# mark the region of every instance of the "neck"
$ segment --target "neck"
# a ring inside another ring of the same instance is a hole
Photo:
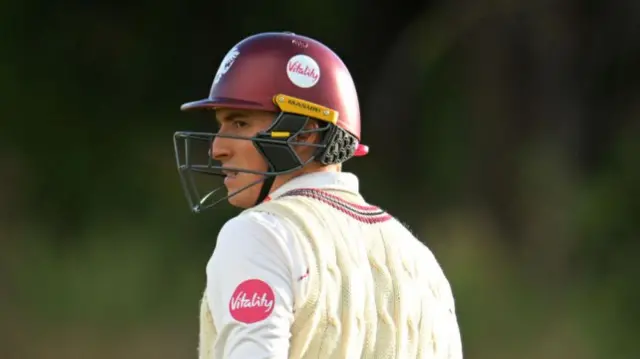
[[[340,172],[341,170],[340,165],[322,165],[314,163],[306,166],[297,171],[290,174],[285,175],[277,176],[271,189],[270,194],[276,190],[284,184],[290,181],[295,178],[306,174],[326,172]]]

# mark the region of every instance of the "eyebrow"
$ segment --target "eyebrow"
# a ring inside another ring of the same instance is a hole
[[[227,112],[223,118],[219,118],[218,116],[214,117],[216,118],[216,122],[220,125],[224,123],[232,121],[239,118],[244,118],[248,117],[248,114],[244,112],[238,111],[235,111],[231,112]]]

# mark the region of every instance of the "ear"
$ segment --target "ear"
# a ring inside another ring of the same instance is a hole
[[[305,132],[317,129],[321,126],[320,125],[317,120],[311,119],[304,126],[303,133],[297,135],[295,141],[300,143],[315,144],[320,142],[321,137],[319,137],[323,134],[317,131],[309,132]],[[313,154],[316,150],[316,147],[301,144],[295,146],[295,150],[302,160],[305,161],[309,159]]]
[[[319,139],[318,136],[319,132],[307,132],[297,135],[297,142],[313,143],[317,143]],[[308,120],[303,129],[303,131],[308,131],[317,129],[320,127],[318,121],[313,119]]]

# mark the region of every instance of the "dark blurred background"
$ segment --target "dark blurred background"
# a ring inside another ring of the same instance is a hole
[[[0,60],[0,359],[196,358],[198,303],[204,286],[204,270],[221,224],[236,212],[226,205],[199,215],[190,213],[181,189],[173,155],[172,132],[193,129],[200,119],[179,111],[180,103],[205,97],[223,55],[242,38],[258,32],[286,30],[315,37],[333,48],[348,63],[359,90],[363,117],[363,141],[372,147],[370,156],[348,162],[344,168],[359,175],[364,196],[400,217],[432,248],[447,273],[455,291],[466,359],[640,359],[637,337],[640,326],[639,238],[640,196],[640,1],[516,0],[441,1],[372,3],[360,0],[290,1],[151,1],[137,2],[6,0],[0,2],[1,55]]]

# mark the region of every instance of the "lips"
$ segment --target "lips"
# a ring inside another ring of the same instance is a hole
[[[230,178],[234,178],[236,177],[238,173],[237,171],[232,171],[224,170],[222,171],[226,176],[226,177]]]
[[[225,175],[224,179],[224,183],[227,187],[232,185],[234,183],[236,178],[238,174],[238,171],[224,170],[221,172]]]

